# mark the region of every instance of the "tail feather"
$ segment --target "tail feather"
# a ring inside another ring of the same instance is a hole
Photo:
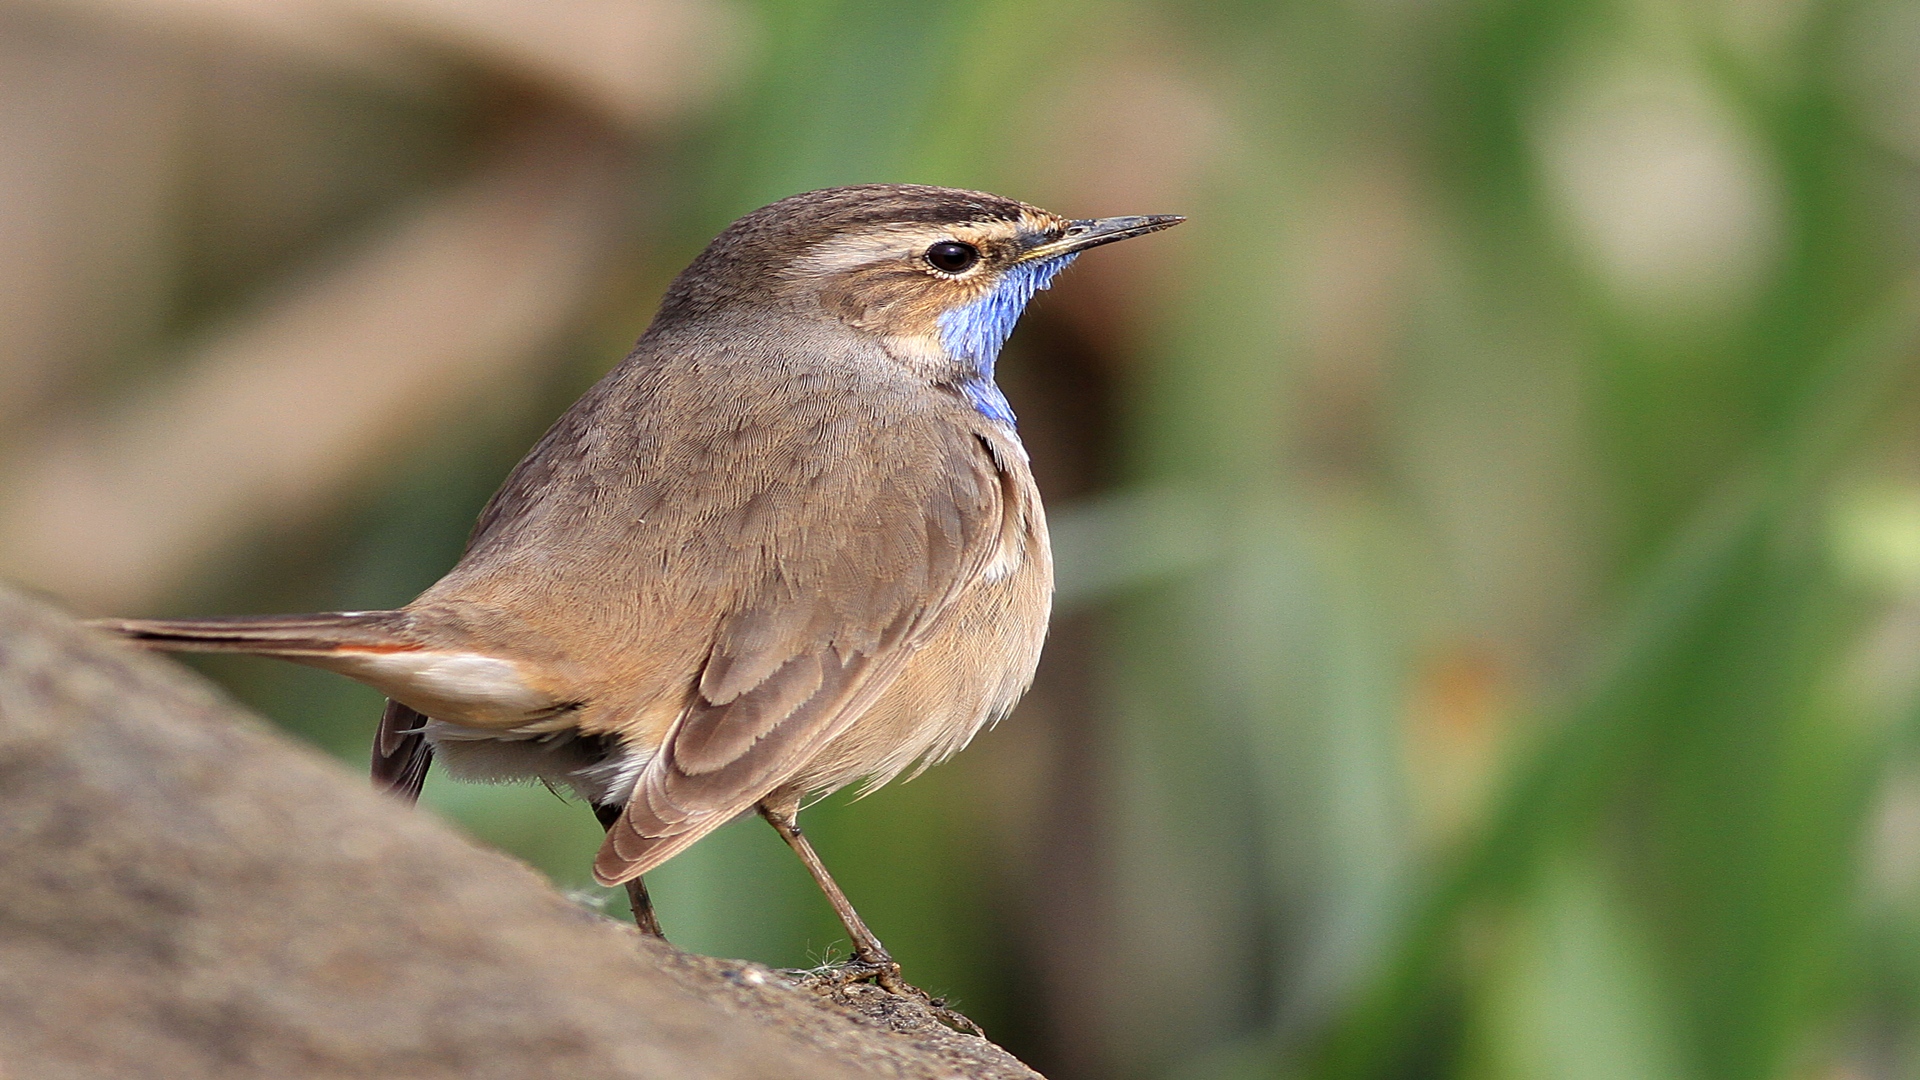
[[[281,656],[324,655],[342,650],[367,651],[403,650],[419,647],[405,632],[405,612],[375,611],[256,616],[229,616],[186,619],[107,619],[90,621],[91,626],[123,636],[153,648],[182,651],[233,652]]]
[[[390,700],[381,719],[378,732],[373,742],[371,772],[375,788],[390,792],[410,803],[417,801],[432,761],[432,748],[424,736],[426,717],[399,702]]]
[[[408,632],[406,612],[374,611],[178,619],[93,619],[89,625],[127,638],[151,648],[181,651],[229,652],[274,656],[331,668],[333,664],[317,658],[358,653],[402,652],[419,648],[421,643]],[[410,802],[417,800],[432,761],[432,748],[424,736],[425,716],[405,705],[389,700],[373,745],[372,775],[375,786]]]

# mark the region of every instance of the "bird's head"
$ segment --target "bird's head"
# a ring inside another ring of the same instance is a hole
[[[863,185],[810,192],[783,199],[742,218],[720,235],[676,281],[663,306],[662,316],[694,317],[741,305],[773,309],[798,318],[824,318],[871,336],[888,355],[931,380],[955,386],[985,415],[1011,424],[1014,417],[992,379],[996,357],[1030,298],[1087,248],[1167,228],[1184,220],[1176,215],[1069,220],[1029,205],[986,193],[917,185]]]

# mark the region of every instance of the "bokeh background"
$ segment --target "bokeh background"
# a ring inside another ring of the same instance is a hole
[[[827,861],[918,984],[951,994],[999,1039],[1058,1080],[1468,1077],[1519,1080],[1862,1080],[1920,1076],[1920,79],[1920,5],[1911,0],[1300,0],[1200,3],[1055,0],[0,0],[0,575],[91,615],[359,609],[402,604],[456,559],[475,510],[548,422],[629,347],[670,276],[731,218],[786,193],[891,179],[984,187],[1076,216],[1184,212],[1186,227],[1094,253],[1034,304],[1001,367],[1056,520],[1060,610],[1038,685],[1016,715],[951,764],[856,804],[837,796],[807,815]],[[728,827],[652,877],[669,936],[708,952],[803,966],[845,950],[828,910],[772,831],[750,821]],[[592,815],[539,788],[434,784],[427,804],[616,913],[620,899],[589,885]],[[273,720],[359,768],[380,701],[355,683],[287,664],[195,661]]]

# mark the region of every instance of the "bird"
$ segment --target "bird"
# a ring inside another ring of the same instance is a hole
[[[591,870],[603,886],[626,885],[641,930],[661,934],[641,877],[724,823],[757,811],[799,856],[845,926],[858,970],[897,991],[901,970],[828,872],[796,821],[803,804],[858,782],[870,790],[947,758],[1010,711],[1033,679],[1050,615],[1053,572],[1045,514],[1011,406],[994,379],[997,356],[1029,301],[1087,249],[1178,225],[1179,215],[1068,219],[997,194],[921,185],[869,184],[798,193],[744,215],[724,230],[673,280],[637,346],[556,420],[484,507],[456,566],[411,602],[395,610],[97,621],[93,624],[153,649],[257,654],[319,667],[368,683],[388,697],[372,746],[374,786],[412,802],[436,759],[457,779],[540,781],[589,802],[606,833]]]

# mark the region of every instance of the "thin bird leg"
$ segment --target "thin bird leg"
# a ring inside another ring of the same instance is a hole
[[[797,824],[796,811],[789,809],[777,809],[763,802],[758,807],[759,811],[796,853],[828,899],[849,934],[857,961],[876,970],[878,980],[884,988],[899,993],[912,991],[900,978],[900,968],[854,908],[845,894],[833,879],[820,858]]]
[[[632,915],[639,930],[642,934],[664,940],[664,936],[648,892],[641,877],[635,877],[624,884],[629,896]],[[594,805],[594,811],[603,828],[610,831],[621,815],[623,807]]]
[[[900,967],[857,913],[797,824],[797,808],[792,806],[773,807],[763,801],[757,809],[798,855],[835,910],[853,942],[855,959],[827,979],[841,985],[871,977],[890,994],[916,998],[925,1004],[935,1017],[962,1032],[984,1037],[984,1032],[974,1021],[905,981]]]

